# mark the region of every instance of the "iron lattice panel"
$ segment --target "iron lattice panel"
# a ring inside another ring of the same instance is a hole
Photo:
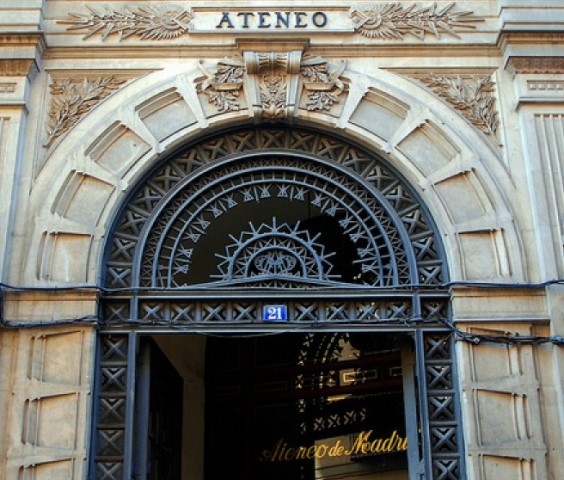
[[[402,284],[440,285],[443,280],[443,267],[434,233],[423,209],[402,181],[380,159],[346,143],[323,134],[293,129],[256,129],[240,133],[229,134],[191,146],[175,157],[162,164],[138,189],[116,223],[108,248],[106,282],[106,288],[157,287],[183,287],[183,274],[189,269],[193,249],[206,234],[211,223],[246,202],[260,202],[263,198],[276,197],[311,205],[325,214],[339,219],[342,227],[352,241],[359,242],[358,249],[364,272],[369,278],[371,269],[376,272],[369,281],[375,286]],[[142,260],[139,271],[135,270],[134,257]],[[241,154],[241,159],[231,162],[224,159]],[[300,288],[290,282],[285,288]]]
[[[97,407],[97,419],[94,442],[95,448],[95,480],[122,480],[124,472],[125,452],[125,437],[128,426],[126,419],[128,364],[128,351],[129,343],[127,335],[101,335],[99,345],[99,356]]]
[[[429,417],[429,430],[431,446],[433,480],[460,480],[461,476],[459,436],[456,406],[456,394],[453,383],[454,367],[452,356],[452,339],[449,334],[424,334],[424,366],[426,374],[427,405]]]
[[[139,328],[155,326],[185,328],[198,324],[219,325],[264,325],[263,310],[264,305],[286,304],[289,323],[364,324],[413,325],[419,323],[441,325],[448,317],[448,302],[445,296],[429,296],[422,299],[409,296],[353,298],[347,299],[323,298],[285,299],[275,298],[269,299],[261,298],[245,300],[237,299],[235,294],[235,298],[201,299],[196,298],[170,299],[143,297],[135,298],[129,301],[108,297],[103,300],[103,322],[108,328],[133,324]],[[132,319],[130,301],[134,304],[138,314]],[[421,314],[415,313],[421,310]]]
[[[102,334],[100,338],[100,355],[98,375],[97,416],[94,443],[95,447],[94,472],[96,480],[123,480],[127,430],[133,427],[126,419],[128,396],[128,359],[130,354],[128,335]],[[435,480],[461,480],[461,456],[459,442],[459,428],[456,407],[456,394],[453,384],[452,338],[449,333],[436,332],[423,334],[423,346],[424,350],[421,354],[425,376],[423,380],[426,393],[426,404],[421,406],[428,411],[428,430],[432,477]],[[330,415],[325,418],[316,418],[313,427],[324,431],[360,421],[364,412],[352,411],[341,415]],[[306,336],[303,353],[304,357],[302,362],[325,358],[328,352],[337,351],[332,345],[317,346],[318,350],[312,351],[314,337],[311,333],[311,343]],[[337,342],[340,334],[336,333],[327,337],[329,342]],[[328,384],[336,380],[328,377],[325,380]],[[307,385],[307,378],[302,378],[303,387]],[[234,302],[232,308],[242,308]],[[432,299],[435,304],[440,302],[436,299]],[[304,422],[302,429],[308,429]],[[301,385],[298,378],[297,389]],[[209,310],[215,312],[215,306]]]

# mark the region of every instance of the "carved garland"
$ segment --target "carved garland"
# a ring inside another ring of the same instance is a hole
[[[47,139],[43,146],[49,147],[53,141],[74,126],[79,120],[102,100],[108,96],[122,84],[127,81],[124,79],[119,79],[112,77],[92,79],[85,79],[81,82],[76,80],[68,79],[54,80],[50,87],[51,91],[52,97],[47,128]]]
[[[383,39],[397,39],[401,40],[407,35],[411,35],[422,41],[428,32],[437,38],[441,38],[441,32],[459,38],[458,32],[477,28],[472,24],[483,20],[472,15],[472,11],[454,11],[455,3],[450,3],[441,9],[434,3],[429,6],[417,8],[415,4],[406,7],[399,3],[386,3],[381,5],[371,5],[352,7],[350,11],[350,16],[353,22],[355,30],[365,37]]]
[[[490,76],[476,75],[470,77],[454,76],[440,76],[432,74],[428,76],[418,76],[417,79],[426,85],[460,112],[474,125],[487,135],[496,137],[499,123],[494,94],[495,85]]]

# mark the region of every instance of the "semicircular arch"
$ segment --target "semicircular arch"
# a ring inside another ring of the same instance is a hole
[[[35,183],[28,209],[36,218],[34,230],[28,240],[24,272],[26,283],[42,285],[67,283],[76,284],[99,284],[101,280],[101,261],[105,236],[120,204],[124,204],[132,186],[138,183],[164,153],[168,155],[186,143],[221,130],[249,125],[253,121],[252,111],[244,110],[210,114],[202,106],[193,82],[199,74],[188,67],[182,76],[173,68],[153,73],[126,86],[88,115],[53,148]],[[518,222],[510,206],[514,193],[512,184],[499,159],[487,140],[464,120],[426,91],[391,73],[378,70],[369,75],[363,72],[345,71],[348,87],[339,115],[296,109],[294,123],[349,138],[365,149],[376,152],[404,177],[429,210],[441,233],[451,279],[455,281],[522,281],[526,276]],[[156,132],[143,112],[157,110],[160,105],[171,126],[167,132]]]

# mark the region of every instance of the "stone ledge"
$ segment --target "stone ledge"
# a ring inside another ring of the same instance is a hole
[[[62,324],[77,322],[78,323],[90,323],[97,320],[99,290],[92,288],[77,290],[32,290],[20,291],[8,290],[3,292],[3,321],[8,326],[16,322],[18,326],[32,326],[39,322],[42,326]]]
[[[453,319],[456,323],[468,321],[501,321],[506,322],[519,321],[540,321],[545,322],[550,318],[547,303],[547,296],[544,288],[522,288],[516,287],[512,288],[472,287],[455,287],[451,290],[452,296]]]

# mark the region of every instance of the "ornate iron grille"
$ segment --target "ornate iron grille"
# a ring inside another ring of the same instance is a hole
[[[329,135],[304,130],[271,127],[225,134],[188,146],[173,157],[157,165],[131,194],[108,237],[105,259],[105,291],[101,304],[101,339],[93,470],[96,478],[114,480],[131,477],[133,398],[135,375],[135,334],[130,332],[211,331],[215,329],[287,329],[289,324],[304,330],[319,327],[412,332],[417,339],[418,386],[425,478],[452,480],[464,477],[453,378],[453,362],[449,336],[441,331],[449,316],[448,293],[443,287],[446,275],[438,239],[425,210],[406,184],[381,158]],[[265,327],[261,311],[266,304],[285,303],[289,321],[284,325]]]
[[[426,401],[428,409],[428,426],[430,438],[432,463],[432,478],[438,480],[457,480],[461,478],[461,460],[459,454],[459,432],[458,428],[455,393],[453,384],[454,368],[452,357],[452,338],[443,334],[424,334],[424,364],[427,395]]]
[[[97,413],[96,434],[94,438],[94,474],[96,479],[120,479],[124,478],[126,435],[127,430],[131,428],[127,421],[127,403],[129,359],[129,340],[127,335],[101,335],[99,342],[99,355],[97,404],[95,406]]]
[[[223,240],[224,250],[215,252],[220,260],[214,271],[203,277],[193,276],[195,257],[214,232],[214,226],[240,213],[248,215],[250,208],[267,210],[273,205],[284,212],[285,208],[308,209],[335,222],[342,237],[353,244],[354,258],[351,263],[360,270],[355,279],[343,282],[378,287],[423,285],[438,286],[445,279],[434,233],[424,211],[403,182],[379,158],[326,135],[292,129],[255,129],[243,133],[229,134],[190,147],[160,166],[137,190],[117,221],[108,250],[106,266],[106,288],[111,289],[134,288],[181,288],[201,284],[218,287],[221,282],[232,286],[234,280],[254,280],[244,284],[262,287],[302,288],[304,279],[315,280],[322,285],[339,282],[338,275],[329,268],[332,252],[327,251],[297,223],[289,226],[285,219],[267,218]],[[267,229],[278,242],[274,244],[260,243]],[[242,242],[247,242],[247,249],[241,252]],[[317,262],[316,269],[304,264]]]

